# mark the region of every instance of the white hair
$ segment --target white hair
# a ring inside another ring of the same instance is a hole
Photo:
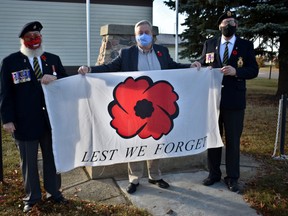
[[[139,26],[144,25],[148,25],[150,28],[152,32],[152,25],[149,21],[145,20],[142,20],[140,21],[135,24],[134,30],[136,33],[136,28]]]
[[[24,45],[24,41],[21,37],[20,39],[20,43],[21,43],[20,49],[21,53],[22,53],[27,56],[30,57],[36,57],[40,56],[44,53],[44,49],[43,44],[42,46],[43,40],[42,42],[39,48],[38,48],[34,50],[28,48]]]

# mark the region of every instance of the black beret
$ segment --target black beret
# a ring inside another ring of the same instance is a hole
[[[20,33],[19,34],[19,38],[22,38],[27,32],[32,31],[38,31],[40,32],[43,27],[41,23],[39,21],[36,21],[32,22],[25,24]]]
[[[221,24],[222,20],[229,18],[233,18],[236,19],[236,17],[235,12],[229,11],[227,11],[219,17],[217,23],[218,26]]]

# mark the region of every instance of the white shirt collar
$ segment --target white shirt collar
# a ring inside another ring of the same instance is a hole
[[[231,43],[231,45],[235,45],[234,44],[236,40],[236,36],[234,34],[231,39],[230,38],[229,43]],[[221,40],[221,45],[222,45],[226,42],[227,42],[222,35]]]
[[[140,46],[137,46],[139,51],[143,54],[152,53],[153,49],[153,45],[151,48],[148,52],[143,50]]]

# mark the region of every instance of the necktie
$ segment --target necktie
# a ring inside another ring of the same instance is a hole
[[[42,73],[39,65],[37,57],[34,57],[33,59],[33,63],[35,75],[37,79],[40,79],[42,77]]]
[[[227,65],[228,61],[228,46],[229,42],[225,42],[225,46],[226,44],[224,53],[223,58],[223,63],[222,61],[223,65]]]

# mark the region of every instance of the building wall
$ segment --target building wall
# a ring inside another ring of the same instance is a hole
[[[75,66],[87,64],[87,51],[86,20],[86,4],[78,1],[36,1],[14,0],[0,0],[0,27],[1,31],[0,36],[0,58],[1,60],[10,53],[18,51],[20,44],[18,35],[24,25],[31,21],[37,20],[41,22],[43,26],[42,32],[43,36],[43,42],[46,51],[58,54],[61,58],[64,66]],[[148,4],[139,4],[144,1],[138,1],[138,4],[127,5],[128,1],[123,1],[117,5],[112,0],[106,2],[110,4],[97,4],[92,2],[104,2],[106,1],[91,1],[90,8],[91,56],[90,61],[92,66],[96,63],[102,39],[100,35],[100,27],[107,24],[124,24],[133,25],[140,20],[145,19],[152,21],[152,1],[150,6],[145,6]],[[126,4],[121,3],[126,2]]]
[[[164,33],[166,34],[161,34],[157,35],[157,39],[155,43],[165,46],[169,49],[170,56],[176,61],[175,56],[175,34],[170,34]],[[191,63],[191,60],[187,59],[189,58],[181,59],[179,53],[186,48],[182,45],[182,41],[183,42],[179,36],[178,37],[178,61],[176,62],[183,63]]]

